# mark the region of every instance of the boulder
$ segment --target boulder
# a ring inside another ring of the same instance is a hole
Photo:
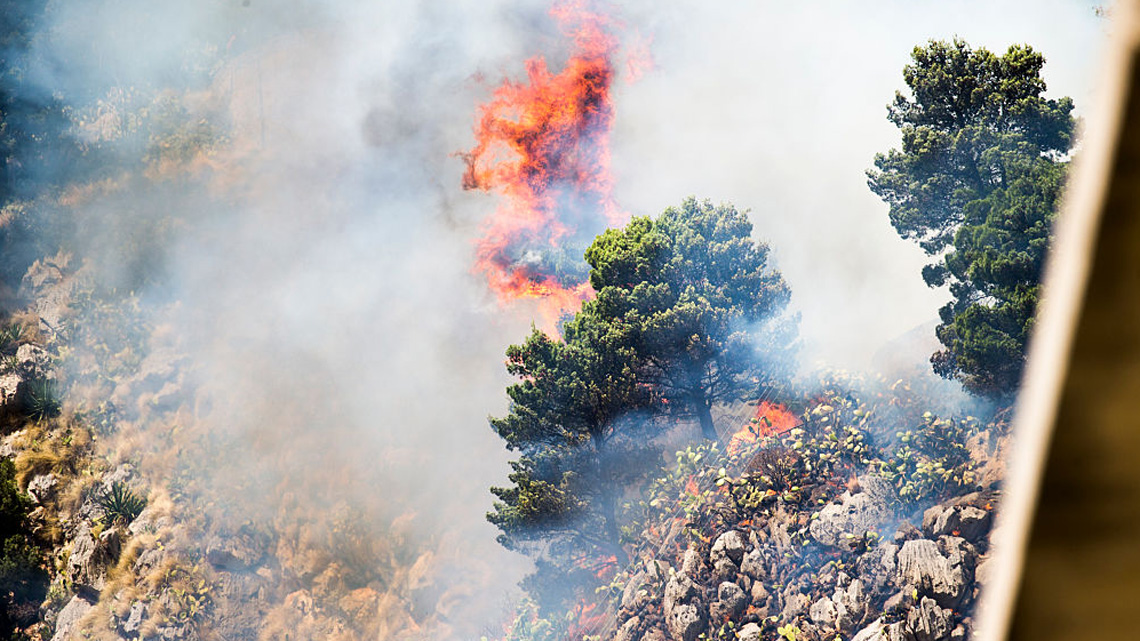
[[[133,466],[129,463],[124,463],[117,466],[112,470],[104,475],[102,479],[102,487],[105,492],[111,491],[115,483],[129,483],[135,475]]]
[[[23,390],[25,386],[25,380],[20,374],[12,373],[0,375],[0,416],[9,416],[22,410],[22,402]]]
[[[704,565],[699,552],[694,547],[689,547],[685,552],[682,558],[681,571],[690,577],[695,578],[699,576]]]
[[[836,628],[845,631],[851,631],[861,623],[866,613],[866,596],[862,581],[857,578],[847,583],[846,587],[837,588],[831,599],[836,609]]]
[[[863,582],[864,591],[872,593],[889,591],[893,585],[897,567],[897,553],[900,547],[893,543],[884,543],[860,556],[856,564],[857,572]]]
[[[640,617],[634,616],[627,620],[619,629],[612,641],[637,641],[638,628],[641,622]]]
[[[785,599],[784,607],[781,613],[785,621],[790,621],[806,613],[811,603],[811,599],[806,595],[798,592],[786,596]]]
[[[121,630],[126,634],[132,636],[137,635],[138,631],[146,617],[147,611],[146,604],[140,601],[136,601],[131,604],[127,617],[120,625]]]
[[[710,605],[710,619],[715,623],[731,620],[735,621],[743,615],[750,601],[749,597],[740,586],[732,582],[723,582],[718,586],[717,600]]]
[[[961,537],[943,536],[938,539],[938,547],[941,554],[948,559],[953,567],[961,569],[967,581],[972,581],[979,557],[977,550],[973,545]]]
[[[763,558],[759,549],[754,549],[743,556],[740,565],[740,572],[756,580],[764,580],[767,576],[767,570],[764,563]]]
[[[963,506],[958,514],[959,522],[959,536],[975,543],[982,539],[989,531],[992,520],[992,513],[983,509],[972,506]]]
[[[73,542],[68,559],[67,576],[77,588],[86,588],[97,592],[104,587],[106,572],[119,556],[121,540],[117,531],[113,529],[101,533],[97,540],[88,528],[83,527]]]
[[[903,622],[898,622],[885,625],[881,619],[877,619],[869,625],[858,632],[850,641],[911,641],[905,631]]]
[[[761,581],[756,581],[752,587],[750,593],[753,605],[757,607],[764,607],[769,597],[769,592]]]
[[[647,576],[645,571],[639,571],[630,578],[626,585],[621,598],[621,607],[627,611],[633,612],[638,611],[648,603],[650,599],[649,591],[646,589],[647,581]]]
[[[956,566],[939,552],[939,544],[927,539],[905,542],[898,553],[898,564],[896,572],[896,584],[900,586],[913,585],[923,594],[931,596],[942,607],[953,608],[959,603],[968,580],[961,565]]]
[[[883,612],[889,614],[896,614],[907,611],[915,602],[914,596],[917,592],[917,588],[907,585],[886,600],[883,606]]]
[[[30,379],[46,377],[49,373],[51,368],[51,357],[45,349],[37,345],[29,344],[22,344],[17,350],[16,355],[19,371],[26,379]]]
[[[735,581],[739,570],[738,566],[728,558],[719,558],[716,562],[713,568],[712,577],[714,582],[718,583],[728,581]]]
[[[672,637],[676,641],[695,641],[706,628],[707,623],[703,615],[703,611],[695,604],[674,605],[671,611],[666,617],[666,624]]]
[[[79,596],[74,596],[63,608],[59,613],[56,619],[55,626],[55,632],[52,637],[52,641],[67,641],[71,636],[72,628],[95,606]]]
[[[762,636],[761,635],[762,631],[761,627],[755,623],[748,623],[741,627],[738,633],[737,641],[762,641]]]
[[[28,483],[27,491],[33,502],[40,505],[55,495],[59,481],[54,473],[37,475]]]
[[[812,604],[809,609],[809,618],[818,625],[829,627],[834,627],[837,620],[838,614],[837,609],[833,601],[828,597],[824,596]]]
[[[907,616],[907,628],[913,636],[915,641],[944,641],[949,638],[951,630],[949,613],[941,608],[931,598],[923,597],[920,602],[919,606],[910,610]]]
[[[694,582],[684,573],[677,573],[667,582],[664,592],[663,605],[664,613],[668,619],[675,607],[684,604],[699,601],[700,591]]]
[[[991,522],[991,513],[983,509],[969,505],[937,505],[925,511],[923,519],[923,530],[927,537],[934,539],[947,535],[960,537],[972,542],[977,542],[988,533]]]
[[[824,507],[810,526],[810,535],[821,544],[838,547],[845,545],[853,538],[862,538],[867,532],[875,532],[891,518],[890,503],[893,491],[887,483],[878,477],[870,475],[859,479],[861,491],[854,493],[848,491],[841,495],[839,504],[831,503]]]
[[[731,559],[733,563],[739,565],[741,562],[745,552],[745,543],[743,538],[739,532],[735,530],[730,530],[720,535],[713,544],[710,554],[710,562],[715,566],[718,560],[725,558]]]

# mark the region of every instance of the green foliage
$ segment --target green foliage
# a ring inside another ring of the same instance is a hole
[[[520,452],[520,458],[511,462],[510,486],[490,488],[497,500],[487,518],[502,530],[498,541],[508,548],[530,553],[537,558],[536,572],[529,578],[530,595],[545,605],[579,599],[567,586],[576,585],[566,577],[581,575],[581,568],[607,556],[626,562],[621,545],[618,501],[622,490],[648,470],[647,423],[635,413],[649,403],[649,391],[636,379],[637,359],[627,329],[600,319],[588,306],[563,326],[563,340],[556,340],[535,329],[523,344],[508,348],[508,372],[522,380],[507,389],[512,402],[507,416],[491,419],[491,425],[511,450]]]
[[[787,641],[796,641],[803,632],[798,627],[792,624],[778,627],[777,632],[781,638]]]
[[[32,501],[17,487],[15,465],[10,459],[0,459],[0,601],[2,605],[0,612],[0,633],[7,638],[14,633],[14,627],[31,623],[35,618],[36,607],[47,593],[48,577],[42,563],[42,551],[32,542],[28,529],[27,517]]]
[[[111,487],[99,495],[96,499],[96,503],[103,513],[103,519],[108,524],[120,523],[125,525],[133,521],[145,508],[147,503],[146,499],[135,494],[125,482],[115,481]]]
[[[642,504],[641,528],[647,532],[662,531],[673,518],[684,518],[686,530],[693,539],[708,541],[716,534],[752,518],[757,514],[783,507],[798,511],[813,509],[836,493],[836,489],[852,475],[864,469],[877,455],[868,443],[865,430],[872,414],[853,396],[832,390],[815,399],[802,416],[801,424],[785,433],[762,437],[743,447],[734,447],[726,451],[712,442],[676,452],[676,465],[665,470],[647,485],[647,501]],[[651,548],[660,547],[661,541],[648,541]]]
[[[699,417],[705,436],[717,439],[710,415],[711,403],[737,398],[756,387],[763,351],[786,356],[789,333],[772,319],[787,303],[788,290],[779,274],[766,268],[767,247],[751,240],[751,225],[741,212],[688,199],[680,209],[667,209],[658,220],[635,219],[624,229],[604,232],[585,253],[597,296],[563,324],[561,341],[534,329],[524,342],[507,349],[507,371],[520,380],[506,390],[512,402],[507,416],[491,419],[491,426],[520,457],[512,463],[511,486],[491,488],[497,500],[487,518],[501,529],[500,543],[536,556],[536,571],[528,580],[531,594],[544,608],[553,600],[579,599],[564,588],[577,583],[566,576],[582,574],[597,581],[599,567],[625,563],[630,530],[624,495],[641,485],[660,459],[652,441],[658,426],[650,418],[666,409]]]
[[[1075,123],[1071,115],[1073,107],[1071,99],[1049,100],[1041,97],[1046,85],[1040,75],[1045,58],[1029,46],[1015,45],[1000,57],[984,49],[973,50],[966,42],[957,39],[951,42],[933,41],[912,51],[912,63],[904,68],[903,76],[912,96],[897,93],[887,117],[902,131],[902,149],[875,156],[876,170],[868,171],[871,188],[891,206],[891,222],[903,237],[916,239],[932,256],[948,246],[962,221],[965,205],[1004,185],[1011,157],[1064,155],[1071,148]]]
[[[573,472],[562,470],[557,460],[540,462],[526,457],[510,463],[513,470],[509,477],[513,487],[495,487],[490,490],[499,500],[495,505],[495,511],[487,515],[488,520],[500,528],[499,542],[509,549],[518,549],[520,542],[551,536],[555,530],[566,529],[574,531],[576,521],[587,507],[583,500],[574,495],[573,483],[577,475]]]
[[[1013,392],[1019,380],[1038,298],[1037,289],[1074,134],[1071,99],[1043,99],[1045,84],[1040,74],[1045,58],[1028,46],[1012,46],[1002,57],[957,40],[916,47],[903,74],[911,95],[897,94],[887,117],[901,129],[903,147],[875,157],[875,169],[868,172],[870,188],[890,206],[890,220],[900,235],[918,242],[936,261],[924,267],[923,277],[932,288],[949,284],[953,300],[942,309],[938,335],[945,348],[931,358],[938,374],[959,379],[968,390],[985,396],[1002,397]]]
[[[29,497],[19,491],[15,479],[16,473],[13,461],[6,458],[0,458],[0,539],[6,539],[23,532],[26,515],[30,509],[31,503]]]
[[[49,379],[34,379],[26,383],[23,402],[25,414],[30,418],[37,421],[55,417],[61,413],[62,405],[56,381]]]
[[[751,239],[752,226],[745,214],[728,205],[717,206],[688,197],[679,208],[668,208],[656,221],[638,217],[623,229],[607,229],[585,253],[592,268],[590,281],[598,296],[592,307],[598,315],[631,330],[642,362],[639,377],[652,387],[660,402],[672,412],[698,417],[704,438],[718,439],[709,411],[712,403],[732,401],[755,389],[752,380],[768,379],[791,358],[795,321],[779,317],[791,294],[780,273],[767,267],[768,247]]]
[[[897,433],[898,445],[878,464],[879,474],[894,484],[904,505],[917,505],[942,499],[972,487],[975,482],[974,466],[965,442],[980,430],[977,421],[971,417],[961,420],[939,418],[927,412],[917,427]]]
[[[0,330],[0,354],[14,354],[18,348],[20,340],[24,332],[24,327],[16,323],[7,323]]]
[[[492,427],[521,458],[512,463],[512,487],[491,489],[500,500],[488,518],[504,532],[500,542],[515,548],[521,541],[548,538],[556,533],[577,540],[578,545],[610,547],[612,553],[619,547],[615,493],[638,470],[634,464],[647,425],[629,414],[649,403],[648,391],[635,379],[637,358],[625,329],[602,321],[587,308],[564,325],[564,338],[560,341],[534,330],[524,343],[508,348],[508,371],[522,381],[507,388],[512,401],[508,416],[491,420]]]

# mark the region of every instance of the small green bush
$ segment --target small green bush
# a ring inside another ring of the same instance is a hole
[[[147,503],[146,499],[137,495],[124,482],[118,481],[113,483],[110,489],[102,493],[95,501],[103,513],[105,522],[109,525],[117,523],[129,524],[143,511]]]
[[[879,474],[895,485],[903,504],[914,504],[941,499],[967,489],[976,482],[975,467],[966,444],[967,440],[979,431],[979,426],[973,418],[959,420],[939,418],[927,412],[915,428],[896,433],[898,444],[884,461],[879,462]]]
[[[47,379],[35,379],[27,383],[24,398],[24,406],[25,414],[31,419],[37,421],[58,416],[62,410],[62,405],[57,386],[54,380]]]
[[[23,335],[25,329],[21,325],[14,323],[9,323],[0,327],[0,354],[5,354],[10,355],[15,353],[19,345],[19,342]]]

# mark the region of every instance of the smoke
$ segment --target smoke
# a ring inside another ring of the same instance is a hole
[[[139,465],[156,485],[191,475],[189,503],[205,521],[277,523],[291,510],[297,522],[322,522],[343,505],[363,513],[376,538],[392,537],[395,522],[408,523],[419,550],[435,550],[444,591],[466,583],[443,615],[454,634],[467,639],[498,616],[497,607],[527,566],[494,544],[494,528],[484,522],[489,486],[503,483],[507,456],[484,420],[505,410],[503,348],[524,336],[534,307],[501,305],[472,270],[481,223],[498,205],[491,196],[462,190],[464,165],[454,152],[472,148],[476,109],[500,78],[524,78],[524,60],[545,53],[556,71],[569,52],[543,1],[384,2],[76,0],[52,5],[34,41],[28,85],[70,101],[81,138],[109,158],[147,158],[78,199],[70,239],[103,290],[133,291],[154,310],[148,318],[160,328],[149,347],[184,354],[185,425],[145,425],[146,410],[137,408],[136,450],[151,456]],[[757,236],[770,241],[815,356],[836,365],[863,365],[883,343],[932,318],[944,295],[921,283],[922,254],[891,231],[884,208],[863,184],[874,153],[897,145],[897,134],[884,116],[911,47],[931,38],[959,36],[996,50],[1023,40],[1046,52],[1050,94],[1082,97],[1099,27],[1089,7],[1076,2],[1032,3],[782,3],[652,3],[635,0],[613,9],[625,24],[649,38],[654,65],[639,82],[615,87],[614,201],[627,212],[653,215],[691,194],[751,209]]]
[[[864,171],[872,165],[874,154],[900,145],[898,130],[886,120],[886,105],[903,87],[902,70],[913,47],[932,39],[964,38],[974,46],[1004,52],[1010,44],[1027,42],[1047,56],[1044,72],[1050,96],[1072,96],[1079,110],[1089,102],[1090,80],[1106,24],[1094,14],[1092,2],[908,2],[894,0],[870,3],[719,2],[715,10],[698,3],[671,3],[667,9],[648,3],[627,7],[628,20],[651,39],[656,68],[641,81],[618,91],[614,141],[615,200],[634,213],[656,212],[690,194],[750,209],[756,236],[770,241],[775,261],[793,289],[792,307],[802,311],[801,332],[806,342],[805,363],[864,369],[882,345],[934,317],[949,295],[926,287],[919,274],[926,259],[918,247],[899,238],[888,223],[886,206],[867,189]],[[909,357],[924,363],[930,353],[912,352]]]
[[[187,3],[165,10],[148,3],[109,0],[63,4],[48,14],[37,44],[37,81],[68,98],[85,122],[76,135],[126,167],[73,208],[74,232],[66,243],[85,259],[98,291],[136,292],[157,332],[145,339],[144,368],[170,365],[180,386],[174,412],[160,413],[143,384],[113,388],[122,419],[114,446],[120,459],[134,461],[152,486],[180,497],[182,518],[196,519],[204,548],[249,523],[280,538],[276,554],[286,573],[306,577],[305,547],[345,528],[336,519],[343,510],[360,515],[375,542],[401,540],[408,553],[371,549],[365,561],[402,566],[376,569],[380,583],[397,583],[396,570],[427,566],[410,584],[434,586],[435,594],[415,617],[435,635],[471,638],[496,619],[528,563],[497,546],[494,528],[483,520],[491,499],[487,487],[505,482],[506,455],[485,420],[505,410],[503,352],[530,324],[527,315],[500,308],[471,272],[477,226],[493,204],[461,193],[462,162],[452,154],[470,144],[473,108],[486,89],[472,76],[514,73],[547,35],[518,27],[544,19],[542,5],[355,3]]]

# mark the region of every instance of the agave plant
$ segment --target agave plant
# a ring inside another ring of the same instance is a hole
[[[15,323],[9,323],[0,327],[0,353],[14,353],[22,336],[24,331],[24,327]]]
[[[115,481],[110,488],[99,495],[96,499],[96,503],[103,512],[104,520],[109,524],[119,523],[128,524],[138,517],[145,507],[147,503],[146,499],[135,494],[125,482]]]
[[[61,402],[55,381],[48,379],[36,379],[28,382],[25,392],[24,403],[25,414],[30,418],[37,421],[47,418],[58,416],[62,408]]]

